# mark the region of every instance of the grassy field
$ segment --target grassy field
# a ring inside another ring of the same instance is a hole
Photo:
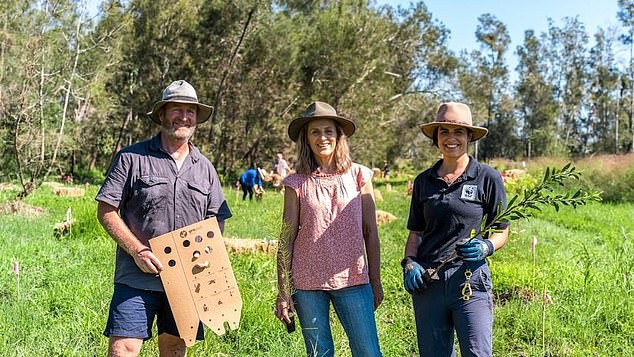
[[[634,204],[594,204],[574,210],[566,208],[557,213],[548,209],[530,220],[513,223],[510,243],[490,259],[495,293],[494,356],[634,356],[634,241]],[[53,195],[51,186],[43,186],[25,202],[45,209],[41,215],[0,215],[0,356],[104,356],[108,340],[102,335],[111,294],[115,246],[96,221],[94,196],[98,187],[88,186],[85,198],[64,198]],[[219,337],[207,330],[207,338],[190,349],[190,356],[303,356],[303,343],[300,332],[288,334],[271,313],[276,292],[274,256],[260,254],[230,255],[244,303],[240,330]],[[406,236],[405,226],[409,202],[404,185],[396,186],[391,193],[379,184],[384,199],[378,202],[378,208],[393,213],[398,219],[379,228],[382,245],[382,272],[386,298],[377,312],[380,343],[385,356],[417,356],[415,331],[410,298],[403,289],[399,264]],[[282,196],[270,189],[262,202],[241,202],[232,191],[227,191],[227,198],[235,216],[227,222],[225,236],[258,239],[276,239],[280,224]],[[53,224],[63,220],[69,206],[77,223],[70,234],[57,238],[53,234]],[[341,327],[334,324],[337,355],[350,356]],[[154,338],[143,346],[142,356],[158,355]],[[0,201],[5,201],[12,191],[0,191]],[[13,272],[12,266],[17,261],[20,267],[19,275]],[[530,241],[537,238],[535,249],[530,251]]]

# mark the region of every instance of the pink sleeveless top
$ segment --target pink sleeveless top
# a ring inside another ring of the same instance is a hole
[[[282,181],[284,185],[296,191],[299,199],[299,230],[293,246],[292,269],[292,277],[294,288],[302,290],[334,290],[369,283],[365,253],[365,248],[362,227],[361,187],[371,179],[372,171],[367,167],[353,163],[351,168],[344,174],[326,174],[314,173],[310,175],[291,174]]]

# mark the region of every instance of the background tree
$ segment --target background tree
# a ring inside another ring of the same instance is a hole
[[[588,39],[584,25],[576,18],[563,18],[564,24],[562,28],[556,26],[550,18],[548,32],[542,36],[546,45],[545,57],[548,62],[548,80],[553,87],[555,99],[559,107],[560,116],[558,122],[558,139],[560,143],[562,152],[574,155],[581,155],[586,153],[580,133],[583,126],[579,119],[583,116],[585,90],[588,78],[587,69],[586,46]]]
[[[620,80],[613,49],[615,37],[610,34],[611,32],[600,29],[594,36],[596,43],[590,50],[589,59],[589,74],[588,107],[587,120],[584,124],[585,129],[583,134],[587,150],[593,152],[619,152],[618,132],[620,121],[618,120],[619,110]]]
[[[520,152],[520,148],[516,130],[517,126],[514,116],[512,100],[508,95],[508,70],[504,57],[510,43],[510,38],[506,26],[491,14],[485,14],[478,17],[479,22],[475,34],[482,51],[472,51],[469,58],[463,53],[462,65],[458,75],[460,86],[467,100],[472,103],[472,108],[475,118],[490,130],[489,135],[479,143],[479,153],[482,159],[492,158],[497,156],[514,157]]]
[[[629,46],[629,66],[627,70],[628,75],[627,80],[622,82],[629,84],[627,88],[629,92],[629,103],[627,111],[629,119],[630,133],[631,131],[630,151],[634,152],[634,1],[630,0],[618,0],[617,4],[619,9],[616,16],[625,28],[625,33],[620,37],[623,43]]]
[[[199,126],[192,140],[216,164],[225,183],[231,182],[250,162],[271,170],[274,153],[282,152],[292,159],[295,147],[286,136],[286,124],[313,100],[325,100],[356,121],[359,129],[351,141],[355,160],[373,167],[387,159],[398,170],[413,172],[437,159],[437,152],[420,133],[419,124],[432,120],[440,102],[452,100],[467,102],[473,109],[475,123],[490,128],[490,135],[475,149],[481,160],[558,155],[582,156],[606,152],[624,152],[632,148],[632,62],[624,69],[614,52],[615,32],[626,30],[621,39],[632,48],[631,1],[619,1],[621,28],[597,31],[591,49],[584,26],[577,18],[564,18],[560,28],[551,19],[546,33],[526,32],[523,44],[517,48],[516,77],[510,74],[505,59],[511,41],[505,24],[490,14],[481,15],[474,35],[481,48],[457,56],[446,48],[450,30],[437,20],[422,1],[403,7],[379,6],[368,0],[236,0],[232,2],[195,0],[104,0],[97,16],[88,20],[77,0],[33,1],[0,3],[0,145],[1,179],[20,181],[26,194],[48,177],[68,175],[81,179],[100,178],[118,149],[156,134],[159,128],[145,116],[168,83],[184,77],[196,87],[201,101],[215,105],[213,119]]]
[[[525,154],[528,158],[555,154],[556,119],[558,115],[557,106],[553,97],[553,89],[546,81],[544,73],[545,72],[544,51],[540,42],[532,30],[526,30],[523,45],[519,46],[516,52],[519,58],[517,67],[518,79],[515,90],[516,94],[517,111],[522,124],[522,137]]]

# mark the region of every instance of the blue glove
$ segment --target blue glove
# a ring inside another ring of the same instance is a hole
[[[408,293],[412,294],[416,291],[421,291],[427,288],[427,286],[423,280],[423,275],[425,272],[421,265],[419,264],[410,257],[406,257],[401,263],[403,268],[404,278],[404,288]]]
[[[480,261],[493,254],[494,250],[494,247],[491,241],[487,239],[482,240],[476,238],[464,243],[456,245],[456,251],[459,257],[468,262],[475,262]]]

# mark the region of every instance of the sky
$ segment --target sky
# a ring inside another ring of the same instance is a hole
[[[599,27],[621,26],[616,16],[618,9],[617,0],[469,0],[425,0],[424,2],[433,18],[445,25],[451,32],[448,44],[450,49],[458,55],[462,49],[472,50],[479,49],[475,34],[478,23],[477,17],[488,12],[505,24],[511,38],[511,43],[507,57],[509,70],[513,71],[517,63],[514,53],[517,47],[523,43],[524,31],[530,29],[534,30],[537,36],[548,29],[548,18],[552,19],[556,26],[563,26],[562,18],[578,16],[579,20],[585,25],[586,31],[590,37],[589,48],[594,44],[592,37]],[[375,0],[379,4],[388,4],[394,7],[399,5],[408,9],[411,0]],[[625,58],[625,49],[622,48],[615,52]]]

